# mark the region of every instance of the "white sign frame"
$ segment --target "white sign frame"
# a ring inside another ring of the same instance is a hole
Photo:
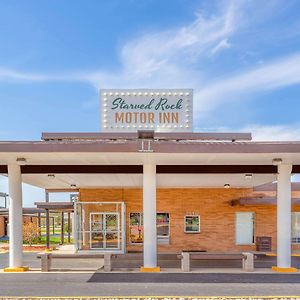
[[[135,132],[138,130],[153,130],[157,132],[193,132],[193,89],[101,89],[100,96],[101,118],[101,128],[102,132]]]

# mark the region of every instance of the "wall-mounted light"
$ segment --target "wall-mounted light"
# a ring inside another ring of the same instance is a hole
[[[70,184],[70,187],[75,189],[77,187],[76,184]]]
[[[51,179],[55,179],[55,174],[48,174],[48,178]]]
[[[247,180],[251,180],[253,176],[252,174],[245,174],[245,179]]]
[[[23,166],[21,165],[26,165],[27,161],[26,158],[22,158],[20,157],[16,159],[16,161],[19,165]]]
[[[230,189],[230,184],[226,183],[225,185],[224,183],[224,188],[228,189],[229,187]]]

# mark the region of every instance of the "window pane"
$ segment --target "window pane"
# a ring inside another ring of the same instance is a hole
[[[130,242],[133,243],[142,243],[143,241],[143,226],[139,226],[133,225],[135,226],[130,226]]]
[[[164,224],[169,224],[169,214],[167,213],[157,213],[157,218],[156,216],[157,221],[157,225]]]
[[[199,232],[200,230],[200,217],[198,216],[186,216],[185,219],[185,232]]]
[[[139,212],[137,213],[130,213],[130,226],[129,230],[130,238],[130,243],[134,243],[134,244],[143,242],[143,235],[142,216],[143,216],[141,212],[140,214]]]
[[[118,231],[118,216],[116,214],[112,214],[108,213],[106,215],[105,221],[106,219],[106,230],[111,231]]]
[[[141,218],[141,213],[130,213],[130,225],[140,225],[141,223],[140,224]]]
[[[300,212],[293,212],[292,215],[292,242],[295,243],[299,243],[300,241]]]
[[[94,231],[102,231],[103,229],[103,214],[99,214],[95,213],[97,214],[91,214],[91,230]]]
[[[156,221],[157,225],[157,230],[158,244],[168,244],[169,242],[169,213],[157,213]]]
[[[236,213],[236,244],[246,245],[248,244],[252,244],[254,241],[254,213],[250,212],[242,212],[240,213]]]
[[[143,243],[143,214],[141,213],[130,213],[129,218],[129,225],[130,243]],[[164,239],[164,243],[168,242],[169,232],[169,213],[157,213],[156,221],[157,225],[157,236],[162,238]],[[160,239],[158,239],[158,243],[162,243]]]
[[[169,226],[167,225],[158,225],[157,228],[157,235],[160,236],[168,236],[169,234]]]
[[[104,248],[103,237],[103,232],[92,232],[91,235],[91,248],[96,248],[94,249],[100,248],[100,249]]]

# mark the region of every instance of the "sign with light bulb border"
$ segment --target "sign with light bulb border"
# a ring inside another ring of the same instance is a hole
[[[101,89],[100,97],[101,117],[101,126],[102,132],[135,132],[138,130],[153,130],[157,132],[193,132],[193,89]]]

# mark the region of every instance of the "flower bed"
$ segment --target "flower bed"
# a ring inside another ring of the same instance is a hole
[[[42,245],[23,245],[23,251],[38,252],[44,251],[46,248],[46,246]],[[4,245],[3,247],[2,245],[0,249],[7,251],[9,251],[9,245]]]

